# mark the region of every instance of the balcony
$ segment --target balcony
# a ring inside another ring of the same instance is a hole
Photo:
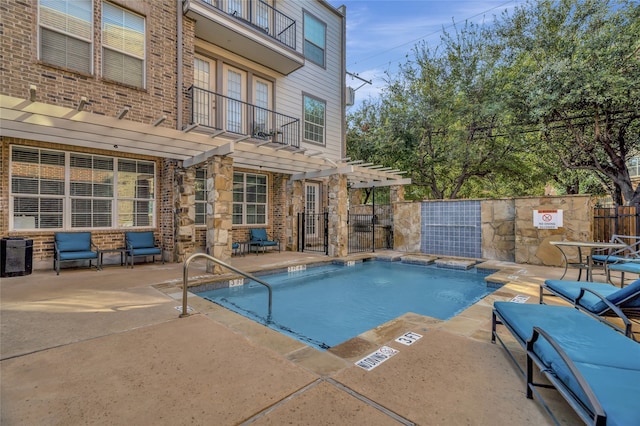
[[[267,3],[261,0],[183,0],[183,10],[186,16],[195,20],[195,36],[253,61],[287,75],[304,65],[304,58],[302,54],[296,51],[296,21],[280,12]]]
[[[246,136],[261,141],[299,148],[300,144],[300,120],[295,118],[203,89],[192,86],[188,90],[191,98],[191,125],[196,123],[201,127],[209,128],[213,131],[223,131],[228,134],[236,134],[240,136]]]

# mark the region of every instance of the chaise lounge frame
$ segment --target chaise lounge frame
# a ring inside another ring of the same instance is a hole
[[[632,416],[637,419],[635,406],[622,408],[608,396],[609,388],[603,390],[601,383],[591,383],[582,372],[589,372],[589,358],[598,367],[614,374],[618,377],[613,385],[623,387],[622,392],[631,387],[633,395],[640,392],[640,345],[599,321],[571,307],[505,302],[495,302],[492,316],[492,343],[498,340],[526,380],[526,395],[528,399],[536,398],[554,421],[559,424],[558,420],[536,388],[555,388],[577,414],[586,424],[597,425],[606,425],[610,417],[625,418]],[[523,370],[507,345],[499,335],[496,328],[499,324],[504,325],[526,352],[526,371]],[[534,363],[549,383],[535,382],[534,377]],[[611,359],[602,364],[602,348],[612,350]],[[580,347],[563,346],[564,340],[584,342]],[[565,365],[565,369],[557,362],[558,358]],[[546,361],[541,357],[540,353],[552,361]],[[626,383],[619,382],[621,374]],[[559,321],[558,318],[565,318],[567,322]],[[581,339],[575,340],[579,333]],[[629,364],[625,361],[628,354]]]

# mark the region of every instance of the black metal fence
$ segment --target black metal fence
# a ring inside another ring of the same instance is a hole
[[[276,9],[266,2],[260,0],[222,1],[204,0],[204,2],[215,8],[220,10],[241,21],[248,23],[263,32],[270,37],[280,42],[294,50],[296,49],[296,21]]]
[[[349,253],[369,252],[375,251],[375,249],[386,249],[393,248],[393,229],[392,225],[379,223],[377,215],[369,214],[355,214],[349,213],[348,218],[348,239],[349,243],[348,250]]]
[[[263,141],[296,147],[300,146],[300,119],[289,116],[238,100],[207,90],[193,86],[188,91],[191,98],[190,112],[191,116],[191,124],[196,124],[213,129],[246,136]]]
[[[320,252],[328,255],[328,212],[314,214],[302,213],[298,213],[298,251],[302,252],[306,251],[311,252]]]
[[[633,236],[640,235],[640,208],[636,206],[616,206],[618,207],[594,208],[594,240],[604,242],[611,240],[611,236],[615,234],[620,235],[629,235]]]

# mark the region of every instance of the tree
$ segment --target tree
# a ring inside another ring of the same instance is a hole
[[[517,9],[512,16],[505,15],[497,30],[508,47],[504,52],[514,79],[513,84],[506,87],[513,112],[524,124],[528,122],[539,126],[541,143],[533,149],[546,157],[553,152],[563,169],[591,171],[610,187],[610,192],[619,205],[622,197],[629,204],[640,204],[640,185],[633,188],[626,162],[640,151],[640,6],[632,1],[586,0],[533,1]]]
[[[517,131],[513,126],[512,115],[500,90],[509,74],[502,67],[501,48],[493,44],[494,39],[489,28],[466,23],[462,29],[455,27],[453,33],[444,33],[440,47],[432,49],[425,43],[415,45],[414,59],[401,66],[398,75],[388,76],[387,87],[378,101],[365,103],[359,111],[349,117],[348,152],[352,156],[407,170],[414,184],[408,196],[442,198],[519,195],[543,192],[541,167],[526,157],[530,155],[524,147],[531,136]]]

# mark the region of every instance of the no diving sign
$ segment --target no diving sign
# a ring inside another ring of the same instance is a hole
[[[533,219],[533,223],[534,227],[541,229],[557,229],[563,226],[563,210],[559,209],[554,210],[534,210]]]

